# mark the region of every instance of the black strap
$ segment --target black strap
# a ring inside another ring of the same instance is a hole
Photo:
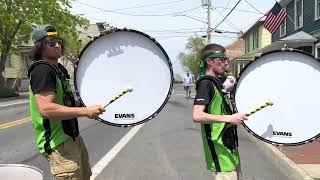
[[[33,62],[31,66],[29,67],[28,72],[28,76],[30,79],[32,71],[37,65],[42,64],[48,65],[50,67],[58,74],[58,71],[57,66],[47,61],[42,60],[38,60],[38,61]]]
[[[196,84],[196,88],[197,88],[199,83],[201,82],[199,81],[205,80],[209,80],[214,83],[215,87],[219,89],[218,90],[222,93],[222,88],[223,90],[222,84],[220,80],[212,76],[204,75],[206,76],[201,76],[198,80]]]
[[[214,144],[211,139],[211,125],[209,124],[205,124],[203,125],[205,130],[206,140],[208,144],[210,150],[211,156],[215,166],[216,170],[216,172],[221,172],[221,169],[219,161],[215,148]]]

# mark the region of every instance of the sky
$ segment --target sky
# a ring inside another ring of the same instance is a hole
[[[115,27],[120,28],[124,27],[141,31],[155,38],[166,51],[173,65],[173,70],[175,74],[179,74],[183,77],[185,74],[185,69],[180,63],[177,58],[178,54],[186,51],[185,48],[188,38],[192,36],[201,36],[206,35],[207,23],[207,9],[201,5],[203,0],[122,0],[72,0],[72,7],[71,12],[74,14],[79,14],[90,20],[90,23],[105,22]],[[234,32],[244,32],[262,17],[275,4],[275,0],[211,0],[212,7],[211,14],[211,28],[216,27],[238,2],[238,4],[226,19],[216,29]],[[235,33],[225,33],[221,34],[213,33],[211,39],[211,43],[216,43],[226,46],[237,40]]]

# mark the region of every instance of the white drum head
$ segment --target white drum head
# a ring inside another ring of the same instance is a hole
[[[98,105],[105,105],[116,96],[127,88],[132,87],[133,91],[127,93],[106,107],[106,112],[99,117],[100,121],[111,125],[120,126],[126,126],[139,124],[151,119],[161,110],[166,103],[171,93],[172,85],[172,67],[168,56],[159,43],[146,34],[133,30],[126,29],[122,30],[118,29],[101,36],[88,44],[81,54],[79,63],[75,72],[75,82],[77,90],[82,102],[85,106]]]
[[[241,72],[235,95],[236,107],[239,112],[247,113],[259,107],[267,102],[272,101],[274,104],[263,109],[250,116],[248,120],[244,122],[244,127],[261,140],[274,144],[289,145],[297,145],[312,141],[319,136],[320,130],[320,122],[318,116],[320,104],[320,97],[318,93],[320,89],[319,79],[320,75],[320,63],[311,55],[294,50],[295,51],[277,51],[268,53],[263,55],[251,63]]]
[[[43,180],[43,174],[41,170],[35,167],[26,165],[18,164],[0,164],[0,174],[1,180]]]

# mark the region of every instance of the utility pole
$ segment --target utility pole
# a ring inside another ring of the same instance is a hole
[[[211,42],[211,31],[212,33],[211,26],[211,0],[202,0],[202,5],[203,7],[207,7],[207,26],[208,24],[207,31],[207,44],[210,44]]]
[[[209,45],[211,42],[211,0],[208,0],[207,13],[207,17],[208,23],[207,21],[208,26],[207,33],[207,39],[208,37],[207,42]]]

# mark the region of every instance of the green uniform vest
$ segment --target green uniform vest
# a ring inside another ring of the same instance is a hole
[[[207,168],[212,171],[219,172],[226,172],[235,170],[240,163],[238,148],[238,140],[236,126],[231,126],[230,124],[222,123],[213,123],[209,124],[201,124],[201,129],[204,151]],[[232,114],[230,107],[226,100],[221,90],[221,83],[212,77],[204,76],[198,82],[204,79],[208,79],[211,80],[214,91],[214,96],[211,101],[208,107],[208,113],[217,115],[228,114]]]
[[[77,119],[61,120],[63,119],[47,119],[42,117],[40,113],[31,88],[29,88],[30,104],[30,109],[36,141],[40,153],[45,154],[50,154],[54,148],[67,140],[71,137],[74,138],[78,136],[79,132]],[[39,64],[45,64],[53,68],[56,73],[56,93],[54,101],[55,103],[66,106],[75,106],[74,98],[69,84],[65,76],[58,67],[54,65],[47,62],[41,61],[37,61],[30,67],[28,71],[29,77],[34,67]]]

